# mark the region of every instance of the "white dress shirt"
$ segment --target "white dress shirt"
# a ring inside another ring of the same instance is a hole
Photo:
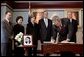
[[[43,18],[45,19],[44,20],[46,27],[48,26],[48,19]]]

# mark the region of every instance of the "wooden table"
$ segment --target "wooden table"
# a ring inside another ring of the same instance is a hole
[[[83,55],[83,44],[72,44],[66,43],[68,44],[63,43],[55,44],[49,43],[46,43],[42,44],[42,52],[44,55],[48,54],[52,54],[58,52],[58,53],[63,52],[69,51],[74,53],[77,54]]]
[[[26,46],[22,45],[17,47],[24,48],[25,53],[23,54],[26,56],[28,56],[28,48],[32,47],[30,48],[36,47],[34,45]]]

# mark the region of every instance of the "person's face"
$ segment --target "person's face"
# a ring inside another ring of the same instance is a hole
[[[35,21],[37,24],[42,17],[42,12],[37,12],[35,20]]]
[[[56,20],[55,25],[59,27],[60,25],[61,27],[61,23],[60,20]]]
[[[75,19],[76,19],[76,13],[74,11],[72,14],[72,18]]]
[[[72,17],[72,13],[70,12],[68,12],[68,18],[71,19]]]
[[[20,18],[17,22],[18,24],[22,24],[23,20]]]
[[[44,14],[44,12],[41,12],[41,18],[43,18]]]
[[[43,12],[37,12],[37,18],[40,20],[43,16]]]
[[[32,23],[34,23],[35,19],[35,17],[32,17],[31,20]]]
[[[48,12],[44,12],[44,18],[47,18],[48,16]]]
[[[6,17],[9,21],[11,19],[12,15],[9,11],[6,15]]]
[[[54,16],[52,19],[52,22],[55,23],[56,23],[57,20],[55,20],[60,18],[58,16]]]

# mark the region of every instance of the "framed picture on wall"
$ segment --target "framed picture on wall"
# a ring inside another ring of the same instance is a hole
[[[24,41],[23,45],[28,46],[29,46],[33,45],[32,40],[32,35],[24,35],[24,38],[23,43]]]

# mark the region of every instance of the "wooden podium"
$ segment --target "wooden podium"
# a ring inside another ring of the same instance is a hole
[[[82,57],[83,53],[83,44],[77,44],[73,43],[75,44],[63,43],[55,44],[49,43],[45,43],[43,44],[42,45],[42,52],[44,55],[49,54],[57,53],[64,52],[68,52],[66,51],[71,52],[76,54],[80,54]]]

